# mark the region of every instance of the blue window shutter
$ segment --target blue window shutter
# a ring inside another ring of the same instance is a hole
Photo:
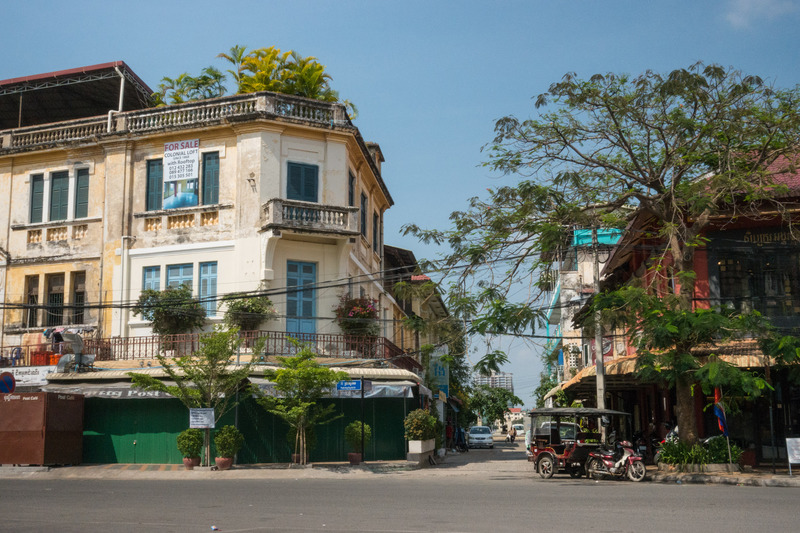
[[[74,218],[86,218],[88,215],[89,187],[89,173],[88,169],[84,168],[82,169],[78,169],[76,179],[75,206]]]
[[[142,286],[143,290],[152,289],[150,290],[160,291],[160,266],[152,266],[150,267],[145,267],[143,270],[143,284]]]
[[[373,236],[373,249],[375,253],[379,253],[378,247],[379,245],[379,216],[377,213],[373,213],[373,222],[372,226]]]
[[[348,206],[354,206],[355,198],[355,186],[356,180],[355,176],[351,173],[349,173],[348,196]]]
[[[288,163],[288,170],[287,193],[287,199],[294,200],[302,200],[302,170],[300,166],[293,163]]]
[[[200,276],[199,280],[200,286],[199,296],[208,316],[216,315],[217,275],[217,262],[207,262],[205,263],[200,263]]]
[[[166,283],[167,287],[175,288],[181,285],[186,285],[192,290],[193,278],[193,264],[181,264],[179,265],[167,265],[167,276]]]
[[[31,175],[30,213],[30,222],[35,223],[42,222],[43,208],[44,178],[42,174]]]
[[[48,220],[55,221],[67,219],[67,214],[69,198],[69,176],[67,171],[53,173],[51,177],[50,215]]]
[[[147,161],[146,206],[146,211],[159,210],[162,208],[163,188],[163,163],[161,159]]]
[[[287,193],[287,199],[314,202],[318,202],[318,167],[314,165],[310,165],[288,162]]]
[[[203,205],[211,205],[219,203],[219,152],[203,153],[203,180],[202,185],[203,189],[202,198]]]
[[[309,334],[316,333],[316,321],[315,317],[316,295],[315,287],[316,283],[316,265],[312,263],[287,261],[287,280],[286,311],[287,319],[286,324],[287,332]]]
[[[361,195],[361,211],[360,215],[361,229],[361,233],[366,239],[367,233],[367,220],[368,200],[366,195],[363,192]]]

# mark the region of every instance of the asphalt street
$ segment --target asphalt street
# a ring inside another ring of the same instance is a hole
[[[151,478],[132,473],[124,478],[100,478],[72,477],[68,468],[61,471],[64,475],[5,477],[0,483],[0,531],[28,532],[161,531],[187,532],[202,531],[255,532],[265,531],[490,532],[507,529],[535,531],[797,531],[797,489],[719,485],[662,484],[646,482],[574,480],[562,475],[546,481],[533,473],[520,446],[501,443],[492,450],[473,450],[444,464],[422,470],[381,472],[331,468],[262,470],[260,477],[238,476],[246,471],[208,472],[192,480],[190,472],[162,472]]]

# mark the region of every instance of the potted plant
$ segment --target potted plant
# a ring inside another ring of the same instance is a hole
[[[218,470],[227,470],[231,468],[234,456],[238,453],[244,441],[244,437],[238,429],[231,425],[226,425],[215,434],[214,441],[217,453],[215,460]]]
[[[424,409],[418,409],[410,412],[404,420],[405,436],[409,441],[409,453],[422,453],[431,451],[435,448],[436,426],[437,419]]]
[[[365,448],[371,439],[371,428],[368,424],[364,424],[362,429],[362,421],[353,421],[345,427],[344,436],[346,442],[352,450],[348,455],[348,459],[351,465],[358,465],[363,460],[361,451]],[[362,431],[363,433],[363,446],[362,443]]]
[[[177,436],[177,447],[183,457],[183,464],[187,470],[192,470],[195,466],[199,466],[201,460],[200,456],[204,441],[203,432],[199,429],[186,429]]]
[[[223,319],[224,323],[230,328],[237,328],[242,332],[256,330],[262,322],[268,321],[276,317],[277,313],[270,299],[266,296],[249,296],[248,293],[231,293],[222,297],[219,307],[226,307]]]
[[[367,297],[352,297],[345,293],[340,299],[339,303],[334,309],[337,323],[342,331],[346,334],[350,335],[375,336],[379,333],[379,327],[378,323],[379,313],[377,300]]]

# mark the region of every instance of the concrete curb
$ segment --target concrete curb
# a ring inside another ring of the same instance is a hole
[[[793,476],[782,476],[778,477],[770,476],[747,476],[725,475],[715,475],[691,473],[670,474],[662,473],[656,473],[654,474],[649,474],[647,479],[653,482],[659,483],[694,484],[723,484],[741,486],[786,487],[800,487],[800,478]]]

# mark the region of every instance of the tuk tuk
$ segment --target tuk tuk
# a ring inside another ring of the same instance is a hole
[[[531,433],[528,452],[528,461],[533,463],[535,471],[544,479],[550,479],[555,473],[566,472],[573,478],[580,478],[585,471],[585,465],[590,452],[600,446],[600,431],[588,431],[582,421],[595,420],[595,429],[613,417],[628,416],[628,413],[608,409],[586,408],[558,408],[539,408],[531,410]]]

